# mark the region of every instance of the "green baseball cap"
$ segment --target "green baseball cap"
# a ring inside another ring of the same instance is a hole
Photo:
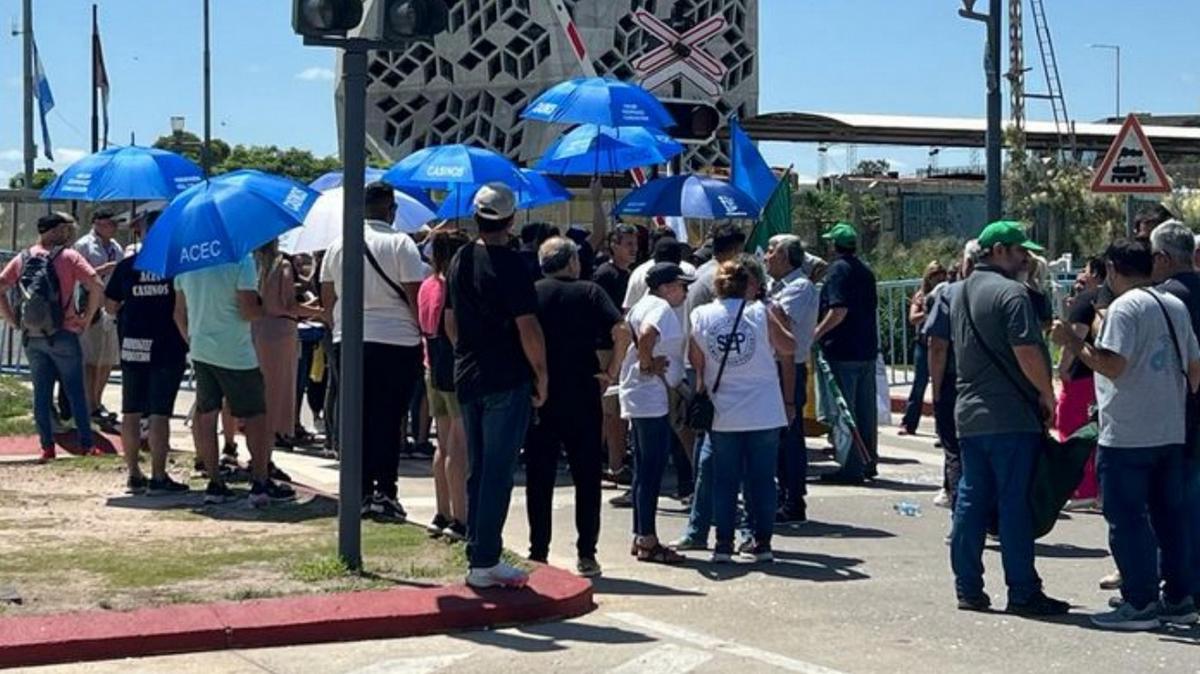
[[[1016,221],[1002,220],[993,222],[986,226],[978,238],[978,243],[984,251],[988,250],[997,244],[1006,245],[1019,245],[1028,250],[1035,252],[1044,252],[1044,248],[1031,240],[1027,235],[1023,224]]]
[[[831,241],[838,246],[849,248],[854,248],[857,246],[858,234],[853,225],[846,222],[838,222],[827,232],[821,238]]]

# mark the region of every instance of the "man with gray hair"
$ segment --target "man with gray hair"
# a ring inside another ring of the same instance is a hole
[[[807,366],[818,316],[819,296],[815,286],[803,270],[808,256],[800,237],[790,234],[779,234],[770,239],[765,257],[766,269],[772,280],[769,292],[773,316],[789,329],[794,338],[794,354],[781,364],[781,384],[789,425],[785,434],[780,454],[779,481],[781,496],[777,522],[803,522],[807,520],[805,496],[808,464],[804,428],[804,410],[807,400]]]
[[[1152,229],[1150,237],[1153,265],[1152,278],[1158,289],[1180,299],[1188,310],[1193,333],[1200,339],[1200,276],[1195,267],[1195,236],[1189,228],[1177,220],[1171,219]],[[1191,592],[1194,601],[1200,601],[1200,572],[1195,571],[1200,561],[1200,451],[1195,442],[1195,429],[1200,420],[1200,397],[1189,391],[1186,402],[1187,439],[1192,442],[1184,450],[1184,512],[1190,561],[1188,567],[1192,569]]]
[[[935,430],[942,445],[944,456],[944,476],[942,490],[935,499],[935,504],[953,509],[957,486],[962,474],[961,458],[954,415],[957,400],[956,383],[956,366],[953,353],[950,307],[955,296],[962,291],[962,283],[973,271],[981,250],[977,239],[971,239],[964,246],[961,264],[961,273],[958,281],[941,284],[934,289],[930,309],[922,330],[929,340],[928,355],[934,404]]]
[[[545,337],[547,364],[551,395],[534,420],[525,444],[527,513],[530,529],[530,560],[546,563],[550,551],[552,501],[559,455],[565,450],[575,489],[575,518],[577,533],[577,572],[585,578],[600,575],[596,552],[600,524],[602,447],[601,440],[602,415],[601,394],[618,376],[622,359],[614,358],[606,373],[600,369],[595,347],[606,335],[612,339],[615,353],[625,353],[630,340],[619,310],[606,292],[596,283],[579,279],[581,267],[577,244],[564,237],[553,237],[540,244],[538,258],[544,277],[536,282],[537,316]]]

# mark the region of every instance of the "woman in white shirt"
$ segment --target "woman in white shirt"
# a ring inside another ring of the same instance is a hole
[[[683,357],[685,338],[682,325],[675,311],[686,299],[687,285],[695,279],[674,263],[656,263],[645,275],[650,291],[629,310],[627,320],[634,337],[622,363],[619,387],[619,396],[622,418],[630,420],[633,428],[635,458],[632,482],[634,542],[632,552],[640,561],[677,565],[685,560],[682,556],[659,543],[655,520],[664,469],[671,453],[672,435],[668,389],[679,385],[684,375]]]
[[[732,560],[738,489],[744,483],[747,508],[754,534],[754,561],[772,561],[771,540],[777,505],[775,478],[780,432],[787,424],[775,355],[791,356],[795,341],[760,299],[767,280],[762,266],[754,257],[744,254],[722,264],[715,281],[717,300],[695,309],[690,317],[691,327],[689,359],[697,374],[698,389],[710,391],[715,413],[710,438],[712,453],[713,483],[713,505],[716,534],[713,562],[727,562]]]

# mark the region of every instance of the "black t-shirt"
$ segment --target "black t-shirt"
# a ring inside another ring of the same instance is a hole
[[[615,307],[620,308],[623,304],[631,274],[630,270],[622,270],[610,261],[600,265],[592,277],[593,281],[602,288]],[[606,350],[614,348],[610,332],[602,336],[597,345],[597,349]]]
[[[454,312],[458,335],[455,350],[455,387],[461,401],[470,402],[484,395],[508,390],[530,381],[531,371],[521,345],[516,318],[536,314],[537,301],[529,271],[518,252],[504,246],[490,246],[474,243],[461,248],[452,260],[447,277],[448,287],[446,306]]]
[[[1099,289],[1092,289],[1080,293],[1075,298],[1068,315],[1068,324],[1081,324],[1089,326],[1085,340],[1089,345],[1094,343],[1095,335],[1092,327],[1096,316],[1096,301]],[[1080,358],[1076,357],[1068,369],[1068,376],[1072,381],[1093,376],[1093,372]]]
[[[1192,328],[1195,334],[1200,338],[1200,273],[1194,272],[1183,272],[1168,279],[1158,286],[1159,290],[1169,293],[1182,301],[1187,308],[1191,319]]]
[[[613,327],[622,320],[620,311],[601,287],[590,281],[545,278],[535,283],[537,299],[537,313],[545,338],[551,391],[569,391],[578,386],[595,385],[593,378],[599,371],[599,364],[595,353],[597,341],[603,336],[610,335]]]
[[[822,338],[820,345],[827,359],[833,361],[876,361],[878,349],[877,322],[877,293],[875,276],[869,267],[855,256],[843,256],[829,265],[820,294],[820,310],[822,318],[831,309],[842,307],[847,309],[846,317],[841,323]]]
[[[120,340],[120,359],[123,367],[143,365],[158,367],[176,366],[184,360],[188,348],[174,321],[175,290],[171,282],[150,272],[134,269],[136,254],[124,259],[116,266],[105,288],[105,294],[108,299],[122,303],[118,313],[118,332]]]

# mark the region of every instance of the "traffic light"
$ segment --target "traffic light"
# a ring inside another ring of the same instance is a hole
[[[345,35],[347,31],[354,29],[362,22],[364,14],[364,0],[294,0],[293,9],[293,29],[298,35],[311,36]]]
[[[449,11],[444,0],[376,0],[377,6],[382,5],[382,33],[380,37],[383,41],[402,41],[430,37],[448,29]]]
[[[449,11],[445,0],[293,0],[293,28],[296,33],[308,37],[345,36],[380,43],[380,45],[401,44],[434,36],[448,29]]]
[[[703,102],[667,99],[662,101],[663,105],[675,120],[676,124],[673,128],[668,130],[671,136],[681,142],[702,144],[711,141],[722,122],[720,111],[711,103]]]

